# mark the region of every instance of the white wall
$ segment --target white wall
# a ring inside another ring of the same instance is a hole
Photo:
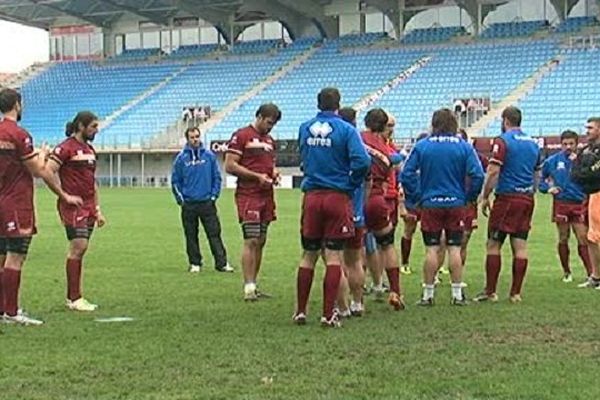
[[[558,15],[549,0],[514,0],[504,5],[500,6],[494,11],[489,14],[484,20],[484,24],[498,23],[503,22],[509,22],[519,17],[524,21],[546,19],[552,22],[558,18]]]
[[[467,12],[457,6],[451,6],[449,7],[439,7],[421,12],[415,16],[406,24],[405,31],[415,29],[428,28],[434,25],[446,27],[451,26],[463,26],[468,27],[472,24],[471,19]]]

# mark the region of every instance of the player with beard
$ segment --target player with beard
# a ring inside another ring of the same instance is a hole
[[[98,131],[99,121],[96,115],[88,111],[80,111],[73,120],[67,123],[65,133],[68,138],[57,146],[49,157],[48,168],[58,177],[57,181],[67,193],[81,197],[83,201],[82,207],[75,207],[63,201],[58,200],[58,209],[61,220],[65,227],[67,239],[70,243],[66,261],[67,294],[66,305],[69,310],[89,312],[94,311],[99,307],[83,297],[82,284],[83,258],[88,249],[90,240],[95,226],[101,227],[105,225],[106,221],[101,211],[98,199],[98,190],[95,180],[95,174],[97,162],[96,152],[91,144]]]
[[[263,251],[267,238],[268,227],[276,218],[274,194],[274,186],[279,183],[280,176],[275,167],[275,142],[270,133],[273,128],[281,118],[281,112],[275,104],[269,103],[260,106],[255,114],[255,121],[248,126],[240,129],[234,133],[229,143],[225,159],[225,168],[226,172],[238,178],[235,194],[235,200],[244,240],[241,260],[244,282],[243,295],[244,301],[255,301],[260,298],[267,298],[271,296],[258,290],[257,281],[262,262]]]
[[[47,148],[43,146],[38,152],[34,149],[32,137],[18,125],[22,115],[21,95],[13,89],[5,88],[0,91],[0,111],[3,115],[3,119],[0,123],[0,311],[5,322],[26,325],[40,325],[44,322],[30,317],[19,309],[19,293],[21,281],[21,274],[32,238],[37,232],[36,228],[33,196],[34,190],[33,177],[42,178],[51,190],[65,203],[76,207],[82,204],[81,198],[67,194],[55,181],[51,173],[46,167]]]

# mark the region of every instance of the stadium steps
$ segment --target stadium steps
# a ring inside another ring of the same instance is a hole
[[[31,65],[22,71],[13,78],[4,83],[4,86],[14,88],[20,88],[29,81],[35,78],[42,73],[51,67],[52,63],[49,62],[45,63],[36,63]]]
[[[105,118],[100,124],[100,128],[106,128],[115,120],[121,115],[147,98],[151,96],[178,76],[184,72],[189,68],[189,65],[186,65],[176,71],[170,76],[166,77],[166,78],[157,84],[151,87],[146,91],[123,106]]]
[[[479,119],[470,127],[466,129],[468,136],[483,136],[485,132],[494,121],[501,116],[503,110],[507,107],[513,105],[517,105],[521,99],[525,97],[534,90],[537,84],[547,75],[556,69],[563,57],[561,55],[557,55],[539,68],[538,70],[525,80],[503,99],[492,106],[488,114]]]
[[[366,108],[375,103],[386,93],[394,89],[404,82],[420,69],[427,65],[433,57],[431,56],[423,56],[417,60],[411,65],[385,84],[380,88],[364,97],[354,104],[353,108],[359,113],[365,110]]]
[[[203,136],[203,142],[206,142],[207,134],[222,121],[228,115],[236,110],[245,103],[262,92],[268,87],[284,77],[311,57],[320,47],[313,46],[304,52],[263,81],[255,86],[250,90],[235,99],[222,109],[218,111],[207,121],[199,125]],[[178,120],[171,124],[162,132],[152,139],[150,145],[153,147],[165,148],[180,144],[181,139],[181,135],[179,131],[180,121]]]

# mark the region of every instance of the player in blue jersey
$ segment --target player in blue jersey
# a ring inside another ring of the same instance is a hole
[[[337,88],[324,88],[318,95],[318,107],[320,111],[316,116],[301,125],[299,131],[299,146],[304,175],[301,188],[304,193],[301,222],[302,247],[304,251],[297,275],[297,308],[292,320],[298,324],[304,324],[306,320],[306,309],[314,274],[315,266],[323,247],[326,265],[324,284],[323,309],[321,324],[327,327],[340,327],[338,316],[334,314],[334,304],[338,291],[342,270],[342,253],[346,240],[354,236],[353,211],[351,197],[355,190],[363,184],[370,166],[370,158],[356,128],[341,119],[337,113],[340,107],[341,96]]]
[[[506,237],[510,236],[511,247],[513,254],[512,270],[513,276],[509,300],[513,303],[521,302],[521,291],[528,264],[527,242],[534,206],[534,196],[537,174],[540,164],[540,150],[538,144],[520,129],[522,112],[516,107],[508,107],[502,111],[502,134],[494,140],[481,201],[482,212],[486,217],[491,208],[488,224],[488,239],[486,253],[486,289],[474,298],[475,301],[497,301],[498,297],[496,293],[497,283],[501,267],[501,249]],[[492,206],[489,198],[494,188],[496,196]]]
[[[433,114],[431,135],[416,144],[404,166],[401,176],[406,194],[419,193],[418,205],[421,209],[421,228],[426,249],[426,257],[424,265],[424,277],[425,285],[422,299],[418,304],[424,306],[432,306],[435,288],[434,281],[439,265],[439,251],[443,234],[445,235],[452,282],[452,305],[467,305],[463,290],[462,275],[461,246],[463,237],[465,208],[468,202],[476,201],[483,185],[484,173],[481,165],[472,146],[457,135],[458,124],[453,112],[448,109],[440,109]],[[467,177],[471,182],[468,192],[465,187]],[[442,159],[445,166],[439,165]]]
[[[553,202],[552,221],[556,224],[558,232],[558,253],[563,272],[563,282],[571,282],[573,278],[569,264],[569,239],[571,229],[575,235],[578,243],[578,253],[585,267],[587,276],[592,275],[591,263],[588,251],[587,232],[587,205],[586,196],[581,186],[573,181],[570,176],[571,168],[577,152],[578,136],[576,132],[568,130],[561,133],[561,151],[546,159],[542,167],[542,173],[539,191],[553,195]]]

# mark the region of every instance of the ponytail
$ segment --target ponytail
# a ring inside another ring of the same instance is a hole
[[[73,122],[69,121],[71,122],[67,122],[65,130],[65,136],[69,137],[73,134],[75,130],[75,126]]]

